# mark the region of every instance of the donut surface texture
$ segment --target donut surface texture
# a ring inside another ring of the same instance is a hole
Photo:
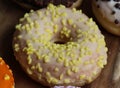
[[[48,7],[40,10],[34,11],[29,12],[31,13],[26,13],[23,18],[20,19],[20,23],[16,26],[16,30],[14,36],[13,44],[15,57],[20,63],[24,69],[29,75],[31,77],[40,83],[46,86],[63,85],[71,85],[80,86],[86,83],[89,83],[95,79],[101,71],[101,70],[107,62],[107,49],[105,45],[104,37],[99,30],[97,25],[93,21],[91,17],[90,19],[79,10],[67,8],[63,5],[57,6],[50,4]]]
[[[0,56],[0,88],[14,88],[14,80],[12,72],[9,68],[9,67]]]
[[[92,7],[93,7],[93,11],[97,19],[104,28],[111,33],[116,35],[120,36],[120,0],[93,0]]]

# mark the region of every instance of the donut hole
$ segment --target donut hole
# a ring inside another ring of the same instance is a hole
[[[70,38],[66,38],[65,35],[61,40],[60,36],[58,37],[57,38],[52,40],[53,43],[62,45],[63,44],[68,44],[66,43],[71,42]]]
[[[58,44],[65,44],[67,42],[63,41],[56,41],[53,43]]]

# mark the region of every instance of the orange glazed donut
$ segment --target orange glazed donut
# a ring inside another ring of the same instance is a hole
[[[64,86],[70,85],[73,86],[81,86],[87,83],[89,83],[93,81],[99,74],[104,66],[107,62],[107,49],[105,45],[104,37],[99,30],[97,25],[93,21],[91,17],[90,19],[79,10],[67,8],[63,5],[57,6],[50,4],[48,7],[40,10],[34,11],[29,12],[31,13],[26,13],[24,17],[20,19],[20,23],[16,26],[16,30],[14,36],[13,44],[15,57],[20,63],[23,68],[33,79],[46,86],[53,86],[57,85]]]
[[[0,88],[14,88],[14,80],[12,72],[9,68],[8,64],[7,66],[6,64],[2,58],[0,58]]]
[[[97,19],[104,28],[109,32],[116,35],[120,36],[120,0],[93,0],[93,1],[92,5],[94,14]]]

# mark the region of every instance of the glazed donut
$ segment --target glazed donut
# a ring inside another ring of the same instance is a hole
[[[52,88],[81,88],[81,87],[69,86],[55,86]]]
[[[62,86],[66,85],[79,86],[83,85],[92,81],[98,76],[101,71],[101,70],[107,62],[107,49],[105,45],[104,37],[99,30],[97,25],[93,21],[91,17],[90,19],[85,15],[83,14],[81,10],[76,10],[75,8],[71,9],[66,7],[62,5],[58,6],[55,6],[51,4],[48,4],[50,5],[46,8],[40,10],[34,11],[29,12],[31,13],[26,13],[23,18],[20,19],[20,23],[16,26],[16,30],[14,34],[13,45],[14,50],[14,54],[16,58],[19,62],[23,68],[29,75],[32,78],[42,84],[46,86],[51,86],[58,85]]]
[[[93,7],[93,11],[95,15],[95,16],[102,26],[109,32],[116,35],[120,36],[120,0],[93,0],[92,7]]]
[[[12,72],[9,68],[8,64],[7,66],[6,64],[2,58],[0,56],[0,88],[14,88],[14,80]]]
[[[28,9],[34,9],[46,7],[49,3],[51,3],[55,5],[60,5],[61,4],[67,6],[65,7],[69,7],[74,8],[72,7],[76,8],[79,7],[82,1],[83,0],[12,0],[21,6]]]

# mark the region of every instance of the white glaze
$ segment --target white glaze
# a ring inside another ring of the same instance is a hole
[[[75,84],[72,86],[80,86],[86,83],[90,82],[97,77],[97,75],[101,70],[107,62],[107,56],[104,38],[97,26],[93,21],[86,16],[80,11],[76,11],[75,9],[69,9],[62,6],[63,7],[56,7],[50,4],[49,8],[36,11],[28,14],[28,18],[31,19],[30,24],[26,17],[20,24],[22,25],[15,33],[15,38],[18,38],[18,36],[22,36],[22,38],[16,39],[14,41],[14,45],[18,44],[20,49],[20,50],[16,51],[15,54],[16,58],[21,64],[23,68],[27,69],[27,73],[36,80],[45,85],[46,86],[48,86],[52,84],[52,79],[54,78],[58,82],[53,84],[56,85],[64,85],[64,83],[69,84],[65,82],[67,81],[70,85]],[[67,37],[63,38],[60,37],[64,27],[65,27],[72,32],[69,33],[72,40],[70,40],[66,43],[66,41]],[[28,24],[31,25],[31,23],[36,21],[39,26],[37,29],[35,26],[31,27],[30,31],[27,31],[28,27],[24,25]],[[68,21],[67,20],[70,19],[74,22],[72,24],[66,23],[64,26],[63,21],[64,20]],[[55,44],[56,41],[65,41],[66,44],[59,44]],[[53,27],[56,23],[58,26],[57,32],[54,32],[54,27]],[[29,50],[34,52],[30,54],[31,58],[28,58],[27,52],[28,54]],[[44,60],[46,57],[46,55],[49,61],[45,62]],[[36,65],[37,67],[35,69],[31,69],[31,65],[35,67]],[[38,68],[39,64],[39,68],[43,69],[43,70],[39,72],[37,68]],[[71,43],[77,44],[70,47]],[[59,58],[63,58],[63,60],[59,62]],[[54,71],[55,67],[57,67],[58,71]],[[66,14],[66,16],[61,16],[62,13]],[[48,28],[52,33],[47,32]],[[76,68],[76,72],[71,70],[71,69],[75,70],[73,69]],[[53,25],[47,25],[51,23],[52,21]],[[72,27],[75,23],[76,27]],[[55,21],[52,19],[56,17]],[[50,76],[48,78],[48,74],[49,72]],[[80,37],[76,35],[80,34]],[[22,63],[26,61],[26,64]],[[68,65],[65,65],[67,61]],[[81,62],[79,63],[77,65],[77,62]],[[69,69],[70,71],[70,76],[69,73]],[[22,28],[25,27],[26,29]],[[71,56],[69,54],[70,52]],[[78,32],[79,29],[79,34]]]
[[[98,5],[99,5],[101,11],[104,17],[106,17],[109,21],[114,22],[115,22],[116,18],[120,23],[120,10],[120,9],[115,8],[115,4],[118,3],[120,3],[120,1],[118,2],[113,1],[115,0],[107,1],[98,0],[96,3]],[[115,11],[115,14],[112,14],[113,11]],[[119,22],[119,24],[116,25],[120,25],[120,24]]]

